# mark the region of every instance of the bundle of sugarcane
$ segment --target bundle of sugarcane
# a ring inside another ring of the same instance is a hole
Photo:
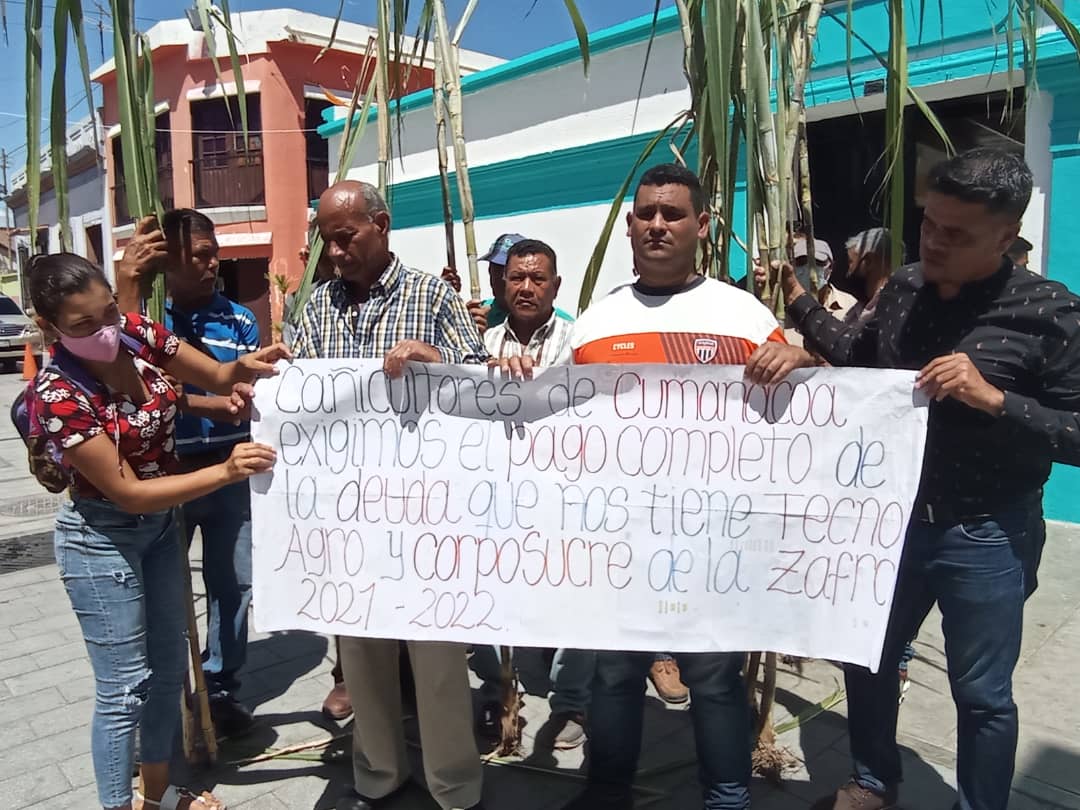
[[[175,510],[183,564],[181,565],[187,611],[188,641],[192,672],[185,675],[182,703],[182,731],[185,759],[189,764],[211,766],[217,762],[217,740],[210,711],[208,689],[202,665],[202,657],[194,599],[191,570],[182,513],[179,508]]]
[[[501,672],[501,708],[500,741],[495,753],[497,757],[510,756],[520,753],[521,745],[520,700],[518,679],[513,659],[513,648],[508,646],[500,646]]]

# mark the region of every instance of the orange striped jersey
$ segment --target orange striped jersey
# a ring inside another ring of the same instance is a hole
[[[767,341],[786,342],[781,328],[770,310],[750,293],[715,279],[700,277],[678,291],[649,289],[638,282],[622,285],[582,313],[575,325],[571,343],[574,363],[744,364],[757,347]]]

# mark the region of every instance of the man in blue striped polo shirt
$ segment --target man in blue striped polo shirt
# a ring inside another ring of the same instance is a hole
[[[249,488],[246,481],[219,490],[182,506],[188,543],[197,527],[201,530],[203,549],[203,577],[208,600],[208,625],[203,664],[211,699],[211,711],[219,738],[238,736],[249,730],[253,722],[251,712],[234,698],[239,687],[238,672],[245,662],[252,574],[252,547]],[[255,314],[217,292],[218,245],[211,219],[193,209],[167,211],[161,222],[168,253],[166,272],[169,299],[165,325],[196,348],[225,363],[258,349],[261,343]],[[250,423],[231,424],[182,413],[177,422],[177,447],[184,472],[216,464],[228,457],[234,444],[250,439]],[[184,393],[195,396],[206,393],[187,384]]]

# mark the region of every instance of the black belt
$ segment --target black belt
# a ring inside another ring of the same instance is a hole
[[[913,519],[930,524],[954,526],[969,522],[983,521],[1014,509],[1035,507],[1041,504],[1043,493],[1040,489],[1019,498],[998,504],[992,508],[985,504],[955,505],[944,503],[916,502],[913,511]]]
[[[992,516],[990,512],[979,511],[975,508],[958,508],[945,504],[933,504],[925,503],[916,505],[914,511],[914,518],[924,523],[953,526],[968,522],[988,519]]]

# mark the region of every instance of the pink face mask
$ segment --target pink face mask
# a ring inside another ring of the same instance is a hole
[[[60,343],[76,357],[93,362],[112,362],[117,356],[120,344],[120,324],[111,324],[102,327],[91,335],[79,337],[75,337],[60,333]]]

